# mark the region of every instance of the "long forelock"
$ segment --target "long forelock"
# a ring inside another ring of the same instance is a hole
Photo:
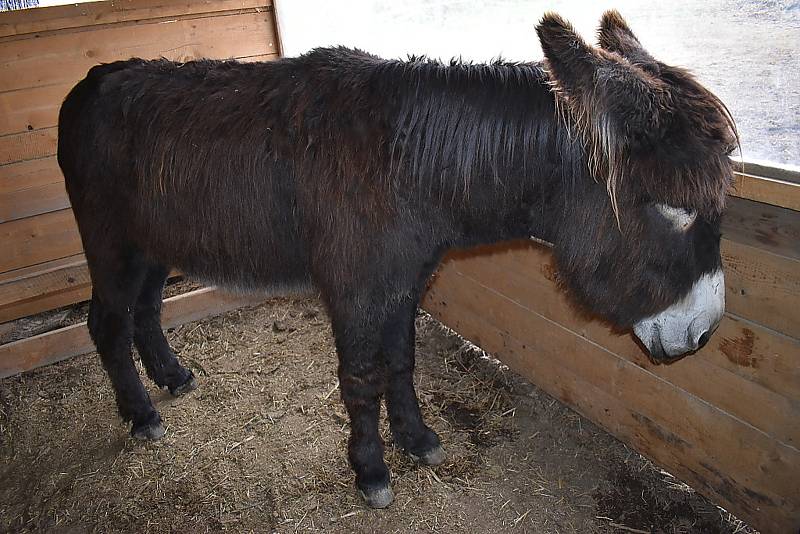
[[[624,180],[626,157],[623,144],[611,123],[608,113],[594,108],[595,96],[586,96],[580,97],[571,95],[555,80],[551,78],[548,83],[554,96],[557,119],[570,134],[579,138],[583,144],[588,160],[588,169],[595,182],[604,181],[618,229],[622,229],[618,196],[618,186]]]
[[[730,186],[730,169],[733,164],[721,149],[690,165],[670,165],[670,161],[662,161],[650,168],[644,168],[636,162],[637,158],[630,155],[625,141],[615,129],[607,112],[597,106],[600,100],[592,91],[579,97],[568,94],[557,81],[550,79],[548,83],[555,98],[557,118],[572,135],[578,137],[584,145],[590,174],[598,182],[605,182],[608,195],[618,228],[622,230],[621,204],[620,199],[622,183],[631,175],[660,184],[671,184],[673,188],[667,195],[679,206],[696,208],[712,215],[718,215],[724,208],[726,194]],[[703,95],[705,103],[712,109],[726,131],[721,133],[732,138],[734,147],[741,153],[741,146],[735,122],[728,108],[716,95],[697,84]]]

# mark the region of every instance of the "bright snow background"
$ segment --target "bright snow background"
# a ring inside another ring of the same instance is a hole
[[[605,9],[614,8],[620,11],[647,49],[660,60],[689,68],[729,106],[740,128],[745,159],[800,165],[800,1],[696,0],[673,0],[669,2],[646,0],[587,1],[565,0],[496,0],[492,1],[438,0],[353,0],[346,2],[319,0],[284,0],[278,2],[283,42],[287,55],[297,55],[316,46],[339,44],[358,47],[385,57],[403,57],[411,53],[448,59],[459,56],[469,59],[486,60],[499,56],[515,60],[538,60],[543,56],[533,28],[545,10],[553,10],[567,18],[589,40],[593,39],[600,16]]]
[[[358,47],[385,57],[403,57],[411,53],[447,59],[458,56],[481,61],[500,56],[515,60],[538,60],[542,55],[533,28],[545,10],[556,11],[569,20],[588,39],[592,39],[601,14],[605,9],[616,8],[622,13],[646,48],[660,60],[689,68],[728,105],[739,125],[745,160],[768,160],[774,163],[800,165],[800,0],[674,0],[670,1],[640,0],[591,1],[587,0],[352,0],[345,2],[326,0],[277,0],[286,55],[297,55],[314,47],[337,44]],[[61,0],[40,0],[41,5],[68,3]]]

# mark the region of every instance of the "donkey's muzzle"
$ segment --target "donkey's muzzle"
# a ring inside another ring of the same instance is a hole
[[[635,324],[633,329],[635,334],[648,350],[652,358],[661,362],[671,361],[705,346],[721,320],[724,310],[724,276],[721,269],[698,278],[686,297],[659,313],[644,319]]]

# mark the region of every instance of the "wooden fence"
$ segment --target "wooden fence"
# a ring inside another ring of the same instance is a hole
[[[605,324],[580,316],[555,285],[557,275],[546,247],[528,241],[451,255],[436,276],[423,304],[432,314],[558,398],[764,532],[796,532],[800,526],[800,179],[798,174],[749,164],[737,178],[724,226],[727,313],[717,333],[702,351],[671,366],[653,366],[629,335],[613,335]],[[271,0],[126,0],[0,13],[0,323],[85,300],[90,296],[90,284],[78,234],[55,158],[57,109],[66,92],[95,63],[137,56],[183,60],[206,57],[264,60],[279,56],[280,48]],[[93,350],[84,323],[0,346],[0,378]],[[227,296],[213,289],[202,289],[165,301],[165,324],[178,324],[259,300]]]
[[[0,244],[0,323],[89,299],[92,290],[79,236],[56,160],[57,113],[66,93],[94,64],[133,57],[154,58],[161,57],[181,61],[204,57],[250,61],[278,58],[280,49],[272,0],[116,0],[0,13]],[[90,350],[91,344],[84,326],[78,325],[0,347],[0,376],[6,376]],[[203,290],[167,301],[164,311],[174,324],[234,307],[253,299],[234,298]]]
[[[723,226],[722,252],[726,278],[726,313],[720,327],[703,350],[672,365],[653,365],[631,335],[614,335],[605,324],[581,316],[556,286],[557,274],[548,248],[528,241],[452,255],[441,268],[424,301],[425,308],[445,324],[489,352],[553,396],[577,410],[714,501],[765,532],[794,533],[800,529],[800,211],[800,181],[793,173],[780,173],[781,179],[738,174],[736,195],[750,196],[773,204],[731,197]],[[767,168],[748,169],[764,173]]]

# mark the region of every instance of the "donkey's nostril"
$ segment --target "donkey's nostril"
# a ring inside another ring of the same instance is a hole
[[[700,337],[698,340],[698,349],[704,347],[707,343],[710,337],[710,333],[709,331],[705,331]]]

